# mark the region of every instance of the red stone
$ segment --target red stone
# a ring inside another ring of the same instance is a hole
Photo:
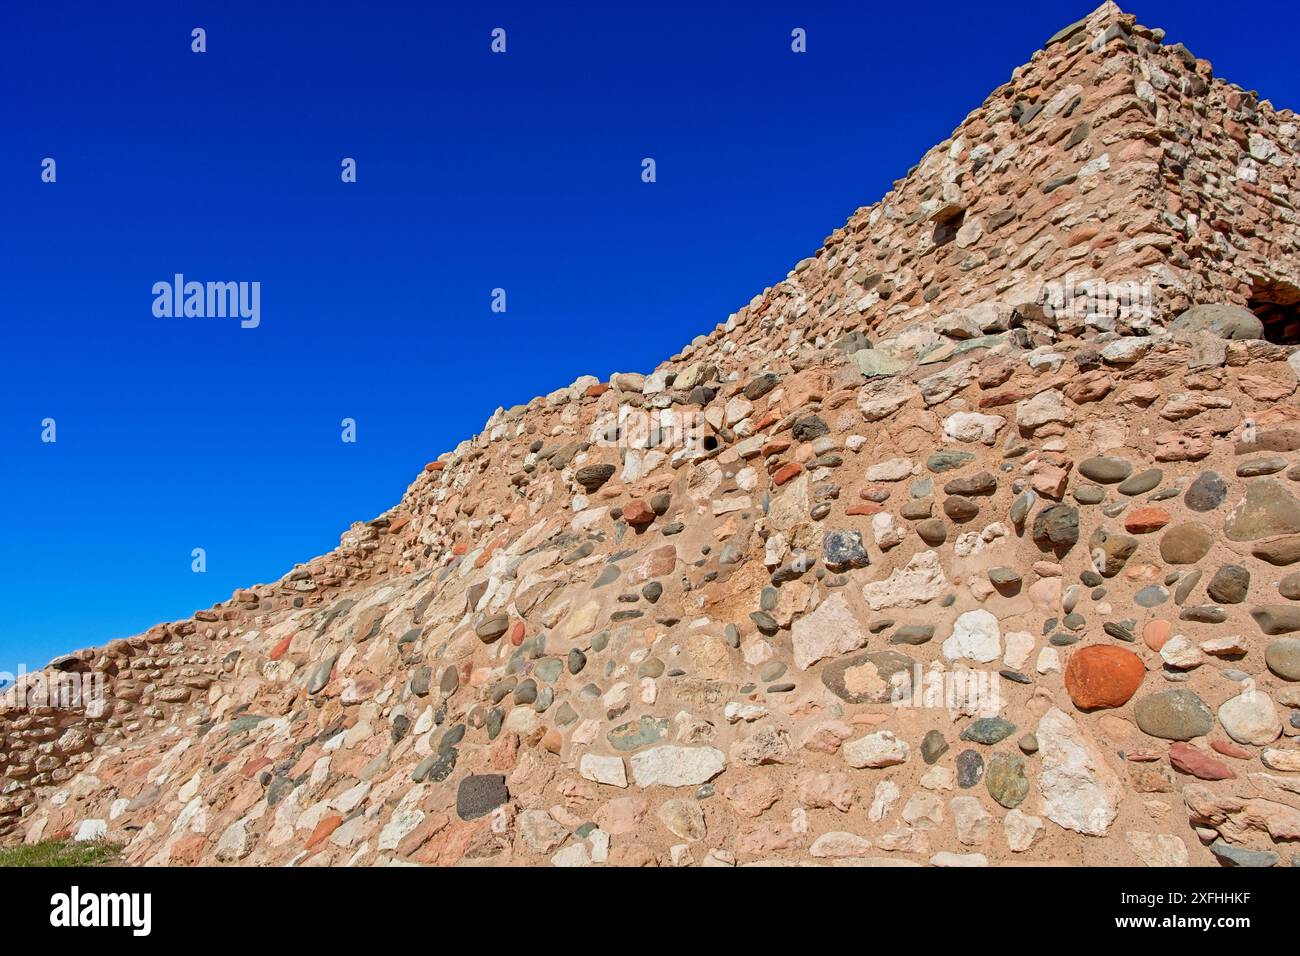
[[[261,757],[249,761],[242,767],[240,773],[246,779],[250,779],[260,770],[267,766],[271,765],[272,761],[266,757]]]
[[[586,391],[586,397],[598,397],[608,391],[610,387],[608,383],[600,383],[588,387]]]
[[[1095,238],[1100,232],[1100,227],[1093,225],[1087,225],[1078,227],[1067,236],[1066,243],[1067,249]]]
[[[168,860],[169,864],[181,866],[197,865],[207,847],[207,839],[205,835],[199,834],[189,834],[180,838],[172,845]]]
[[[1143,641],[1151,649],[1158,652],[1170,638],[1172,631],[1172,622],[1160,619],[1154,619],[1145,626],[1143,632]]]
[[[441,461],[436,461],[426,464],[424,471],[429,472],[437,472],[442,471],[445,467],[445,462]]]
[[[1232,742],[1219,738],[1212,738],[1210,741],[1211,748],[1221,754],[1238,759],[1251,759],[1253,756],[1252,752]]]
[[[1170,520],[1170,514],[1163,509],[1155,507],[1144,507],[1136,510],[1127,515],[1125,522],[1125,527],[1128,532],[1137,534],[1154,532],[1165,526]]]
[[[780,486],[793,479],[803,471],[803,467],[798,463],[792,461],[781,466],[773,475],[773,482],[775,486]]]
[[[882,512],[884,509],[878,504],[871,502],[853,505],[846,509],[846,515],[851,516],[870,516]]]
[[[791,445],[791,441],[781,440],[768,441],[762,448],[760,453],[764,458],[774,455],[778,455],[789,449]]]
[[[291,644],[294,635],[289,635],[282,639],[272,650],[269,656],[271,661],[277,661],[287,652]]]
[[[323,818],[317,825],[309,837],[304,848],[311,851],[322,843],[344,822],[342,816],[336,813]]]
[[[890,490],[880,485],[866,485],[859,492],[859,497],[864,500],[882,503],[890,498]]]
[[[524,621],[517,621],[512,630],[510,639],[513,646],[520,646],[524,639],[526,632],[526,627]]]
[[[1164,755],[1157,750],[1143,749],[1136,749],[1124,752],[1124,759],[1131,762],[1142,763],[1154,762],[1160,759]]]
[[[1205,754],[1188,743],[1179,741],[1171,744],[1169,750],[1170,762],[1176,768],[1200,779],[1209,781],[1233,779],[1237,776],[1226,764]]]
[[[1081,710],[1118,707],[1127,702],[1137,691],[1144,679],[1146,670],[1141,658],[1131,651],[1110,645],[1094,645],[1077,650],[1070,658],[1064,674],[1065,687],[1075,705]]]
[[[999,407],[1015,403],[1029,397],[1024,391],[1017,389],[1006,389],[998,391],[991,392],[981,397],[978,404],[979,408]]]
[[[654,521],[656,515],[647,502],[641,499],[635,499],[623,507],[622,511],[624,520],[633,527],[645,527]]]
[[[392,521],[388,528],[388,534],[397,534],[409,524],[411,519],[409,515],[403,515]]]

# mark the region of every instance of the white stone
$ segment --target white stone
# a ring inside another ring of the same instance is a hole
[[[901,796],[901,791],[897,784],[889,780],[883,780],[878,783],[875,789],[873,800],[868,812],[868,817],[871,822],[880,822],[890,811]]]
[[[1039,393],[1032,398],[1017,404],[1017,423],[1019,427],[1031,432],[1049,423],[1058,423],[1067,424],[1073,422],[1073,415],[1065,404],[1063,393],[1058,390],[1050,389]]]
[[[1031,848],[1044,834],[1045,826],[1041,818],[1023,813],[1018,809],[1012,809],[1004,816],[1003,825],[1008,845],[1012,852],[1024,852]]]
[[[916,384],[907,379],[891,378],[878,378],[870,381],[859,390],[857,401],[858,408],[867,422],[874,422],[889,417],[905,405],[914,397],[920,397],[920,391]]]
[[[913,556],[905,567],[897,570],[884,580],[871,582],[863,586],[863,595],[873,610],[895,607],[914,607],[927,602],[942,595],[950,586],[937,553],[933,551],[923,551]]]
[[[222,862],[234,862],[244,858],[251,850],[251,846],[248,833],[248,820],[241,818],[228,826],[219,839],[214,850],[214,858]],[[363,819],[357,816],[357,820]]]
[[[814,841],[809,851],[812,856],[824,858],[829,857],[857,857],[866,855],[873,845],[870,841],[856,834],[844,831],[831,831],[823,834]]]
[[[1140,831],[1133,831],[1125,833],[1125,841],[1137,857],[1148,867],[1186,867],[1190,864],[1188,850],[1183,840],[1177,836]]]
[[[1300,772],[1300,750],[1293,750],[1278,748],[1266,748],[1261,753],[1261,763],[1270,769],[1287,772]]]
[[[988,867],[988,861],[985,855],[980,853],[960,854],[947,851],[941,851],[930,857],[931,864],[937,867]]]
[[[1036,643],[1034,635],[1023,631],[1009,631],[1004,635],[1005,647],[1003,660],[1008,667],[1018,670],[1026,663]]]
[[[945,658],[951,661],[965,658],[981,663],[988,663],[998,659],[1002,655],[1001,636],[997,618],[990,612],[982,608],[962,613],[955,622],[952,634],[943,642],[942,649]]]
[[[576,842],[562,849],[551,857],[552,864],[557,867],[568,868],[589,866],[591,862],[586,843]]]
[[[877,546],[883,551],[887,551],[903,543],[905,539],[905,533],[895,521],[892,515],[887,512],[880,512],[872,516],[871,521],[872,533]]]
[[[1104,836],[1117,814],[1118,797],[1122,790],[1117,776],[1107,765],[1101,751],[1083,735],[1071,717],[1057,708],[1052,708],[1041,718],[1036,732],[1041,763],[1038,779],[1042,814],[1061,827],[1094,836]]]
[[[933,830],[942,825],[944,818],[944,801],[938,794],[917,792],[909,799],[902,809],[903,820],[910,826],[923,830]]]
[[[616,756],[607,756],[590,753],[586,753],[579,760],[579,772],[582,777],[597,783],[623,788],[627,788],[627,778],[623,758]]]
[[[880,731],[843,744],[841,754],[850,766],[856,768],[880,768],[903,763],[909,755],[909,745],[889,731]]]
[[[425,815],[421,810],[414,808],[398,808],[392,815],[388,824],[381,830],[377,845],[378,850],[395,850],[406,836],[417,828],[425,820]]]
[[[1259,746],[1272,743],[1282,732],[1282,722],[1268,693],[1252,688],[1225,702],[1218,710],[1218,717],[1226,733],[1238,743]]]
[[[992,817],[975,796],[955,796],[950,801],[950,808],[952,812],[958,841],[967,846],[980,846],[988,841]]]
[[[865,472],[865,480],[872,482],[895,482],[903,480],[911,475],[913,467],[912,461],[906,458],[894,458],[868,466]]]
[[[1206,657],[1197,646],[1185,635],[1177,634],[1167,640],[1160,650],[1160,657],[1171,667],[1186,670],[1194,669],[1204,663]]]
[[[108,829],[107,821],[100,819],[84,819],[79,825],[74,836],[74,841],[79,842],[92,841],[102,839],[107,835]]]
[[[606,831],[596,828],[589,833],[588,838],[591,848],[591,858],[594,863],[603,863],[608,860],[610,841],[610,836]]]
[[[930,768],[922,777],[919,782],[924,789],[935,791],[950,791],[956,788],[956,778],[955,771],[951,768],[937,765]]]
[[[671,745],[664,745],[634,754],[630,759],[634,781],[641,788],[659,785],[674,787],[699,785],[708,781],[723,771],[726,765],[725,755],[721,751],[711,747],[690,748]]]
[[[794,658],[797,667],[805,670],[813,664],[828,657],[842,655],[865,646],[868,636],[861,628],[843,593],[836,591],[812,612],[795,621],[791,629]]]
[[[1006,419],[1001,416],[970,412],[957,412],[947,418],[944,425],[944,434],[947,439],[970,443],[978,442],[990,446],[994,444],[998,432],[1006,423]]]

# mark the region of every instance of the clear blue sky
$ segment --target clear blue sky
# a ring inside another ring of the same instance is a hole
[[[649,369],[783,275],[858,207],[875,201],[1055,30],[1092,9],[1094,2],[1021,5],[1003,17],[994,3],[568,3],[62,3],[0,4],[0,476],[0,670],[41,667],[51,656],[185,616],[332,548],[351,522],[391,507],[424,463],[477,431],[497,406],[522,402],[585,375]],[[1289,107],[1300,104],[1294,45],[1300,18],[1293,5],[1159,1],[1126,7],[1215,63],[1218,73]],[[232,319],[155,319],[151,286],[179,271],[191,279],[260,281],[261,327],[245,330]],[[489,53],[491,28],[507,29],[507,54]],[[340,182],[341,158],[357,158],[358,183]],[[808,53],[790,52],[791,28],[807,29]],[[640,161],[656,158],[658,183],[640,182]],[[57,160],[57,183],[39,182],[42,158]],[[494,287],[507,289],[508,313],[489,311]],[[207,29],[207,53],[189,51],[194,26]],[[192,548],[207,549],[207,573],[191,573]],[[342,418],[357,420],[358,442],[340,441]],[[40,442],[45,417],[57,420],[57,443]]]

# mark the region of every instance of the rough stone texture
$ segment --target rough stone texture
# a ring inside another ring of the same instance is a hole
[[[1104,836],[1117,814],[1121,788],[1117,776],[1107,765],[1099,748],[1088,740],[1069,716],[1058,709],[1052,709],[1043,716],[1036,731],[1042,765],[1038,780],[1043,814],[1061,827],[1092,836]]]
[[[793,623],[792,630],[794,661],[798,668],[805,670],[813,664],[828,657],[839,656],[858,649],[866,643],[867,636],[842,593],[835,593],[811,612]]]
[[[1296,801],[1300,585],[1284,582],[1300,559],[1300,431],[1293,303],[1300,298],[1300,136],[1295,115],[1214,76],[1210,67],[1108,3],[1033,57],[872,205],[857,210],[791,270],[653,370],[578,381],[491,416],[481,431],[427,463],[392,509],[347,528],[337,548],[185,619],[61,657],[0,696],[0,839],[36,841],[68,834],[122,842],[125,863],[274,865],[728,863],[879,859],[917,864],[1286,864],[1300,831]],[[100,678],[104,692],[87,707],[51,704],[44,689]]]
[[[1122,707],[1135,694],[1145,678],[1146,671],[1140,656],[1125,648],[1106,645],[1096,645],[1083,648],[1071,655],[1064,673],[1065,687],[1076,707],[1082,710]]]

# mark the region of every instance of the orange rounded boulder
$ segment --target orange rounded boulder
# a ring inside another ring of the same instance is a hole
[[[1076,707],[1082,710],[1119,707],[1132,698],[1142,684],[1146,670],[1141,658],[1131,651],[1110,645],[1095,645],[1080,649],[1071,656],[1064,674],[1065,687]]]

